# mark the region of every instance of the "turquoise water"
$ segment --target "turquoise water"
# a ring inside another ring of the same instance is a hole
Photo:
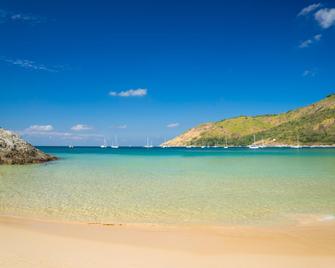
[[[126,148],[114,149],[88,148],[42,147],[44,151],[58,156],[60,160],[44,164],[20,166],[0,166],[0,215],[9,215],[58,220],[107,223],[152,223],[175,224],[265,224],[289,221],[300,215],[335,215],[335,149],[264,149],[254,150],[238,148],[232,149],[220,149]]]

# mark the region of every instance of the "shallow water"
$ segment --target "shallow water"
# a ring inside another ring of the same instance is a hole
[[[238,148],[232,149],[222,149],[124,148],[114,149],[88,148],[42,147],[45,151],[61,158],[57,161],[43,164],[20,166],[0,166],[0,214],[60,220],[107,223],[152,223],[175,224],[272,224],[292,221],[297,215],[335,215],[335,149],[298,149],[271,148],[255,150]]]

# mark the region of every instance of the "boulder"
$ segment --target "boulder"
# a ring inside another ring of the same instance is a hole
[[[19,135],[10,131],[0,128],[0,164],[19,164],[40,163],[58,159],[57,158],[48,154],[47,154],[36,148],[22,139],[21,139]]]

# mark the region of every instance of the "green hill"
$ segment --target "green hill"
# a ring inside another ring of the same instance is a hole
[[[264,143],[266,145],[296,145],[298,139],[301,145],[335,145],[335,93],[328,96],[320,101],[305,107],[293,110],[285,113],[273,115],[247,116],[241,116],[211,123],[202,124],[185,132],[171,140],[167,141],[164,145],[169,146],[186,146],[190,145],[201,146],[225,145],[227,139],[230,146],[245,146],[253,143],[255,134],[256,140],[256,144]]]

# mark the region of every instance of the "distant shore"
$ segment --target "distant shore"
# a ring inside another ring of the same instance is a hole
[[[200,146],[190,145],[188,146],[164,146],[167,148],[188,148],[186,147],[193,148],[225,148],[225,146],[224,145],[212,146]],[[282,144],[271,145],[267,145],[255,144],[261,147],[259,148],[295,148],[296,145]],[[335,148],[335,144],[329,145],[320,145],[314,144],[316,145],[300,145],[300,148]],[[248,148],[248,146],[229,145],[226,147],[231,148]]]
[[[151,149],[154,148],[207,148],[225,148],[225,146],[224,145],[212,146],[197,146],[193,145],[187,146],[185,145],[181,146],[170,146],[154,145]],[[99,148],[101,147],[97,145],[95,146],[92,145],[88,146],[73,146],[69,148],[69,146],[63,145],[58,146],[56,145],[38,145],[35,147],[39,148],[56,147],[67,148],[72,149],[77,148]],[[297,145],[280,144],[276,145],[265,145],[261,146],[258,144],[260,147],[267,148],[292,148]],[[331,145],[300,145],[301,148],[335,148],[335,144]],[[136,146],[124,145],[122,145],[117,148],[137,148],[150,149],[140,145]],[[248,148],[248,146],[230,145],[226,146],[229,148]]]
[[[110,226],[48,222],[9,217],[0,217],[0,266],[4,268],[33,267],[138,267],[184,267],[253,267],[257,268],[268,267],[334,267],[335,259],[335,224],[331,222],[314,225],[282,228],[234,227],[186,227],[150,225],[108,225]]]

